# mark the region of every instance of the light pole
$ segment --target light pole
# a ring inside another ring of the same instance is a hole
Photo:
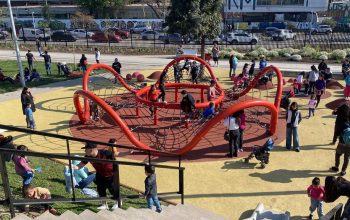
[[[22,87],[26,87],[25,82],[23,71],[23,67],[22,66],[20,54],[16,31],[14,21],[11,4],[11,1],[9,0],[7,0],[8,10],[9,8],[9,13],[10,17],[11,25],[13,40],[15,45],[17,61],[18,66],[20,74],[20,80]]]
[[[35,30],[35,25],[34,12],[30,13],[32,14],[32,19],[33,27]]]
[[[309,35],[309,40],[311,43],[311,37],[313,29],[312,31],[313,24],[313,21],[314,17],[313,19],[314,13],[315,12],[311,12],[311,13],[310,28],[309,26],[310,30]]]

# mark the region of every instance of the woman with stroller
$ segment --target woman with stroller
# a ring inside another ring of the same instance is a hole
[[[228,117],[224,120],[224,126],[228,128],[227,129],[229,134],[229,153],[225,156],[232,157],[230,158],[239,156],[238,155],[240,133],[240,120],[239,113],[237,112]]]
[[[293,102],[290,106],[289,110],[287,111],[286,118],[287,122],[286,135],[286,147],[289,151],[291,148],[291,144],[293,138],[293,148],[296,152],[300,152],[299,140],[298,135],[298,127],[302,119],[302,117],[300,112],[298,109],[298,104],[295,102]]]

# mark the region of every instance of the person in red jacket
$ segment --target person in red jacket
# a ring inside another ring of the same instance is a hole
[[[113,186],[114,172],[112,163],[106,163],[90,162],[94,168],[96,172],[96,179],[97,191],[100,197],[106,197],[107,195],[106,190],[108,189],[111,194],[115,197],[115,192]],[[81,149],[85,149],[85,157],[89,158],[102,159],[110,160],[114,159],[113,152],[106,150],[98,150],[96,144],[86,143],[86,145]],[[74,169],[80,169],[84,167],[88,162],[83,160],[79,164],[74,167]],[[106,201],[96,209],[108,209],[108,205]],[[112,210],[119,208],[117,202],[113,205]]]
[[[154,102],[154,103],[159,101],[160,92],[157,90],[155,85],[152,85],[147,95],[149,101]],[[151,105],[149,109],[151,113],[151,116],[153,116],[154,111],[154,107],[152,106]]]
[[[320,219],[324,214],[323,211],[323,199],[325,195],[325,190],[323,186],[321,186],[320,181],[321,180],[317,177],[315,177],[312,181],[312,185],[310,185],[307,189],[307,193],[311,200],[311,204],[309,210],[310,210],[310,214],[308,218],[308,219],[312,219],[313,215],[312,215],[315,210],[317,209],[317,212]]]

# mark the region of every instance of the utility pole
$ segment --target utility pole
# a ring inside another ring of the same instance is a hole
[[[22,87],[25,87],[25,81],[24,77],[22,64],[21,59],[18,42],[17,40],[17,36],[15,26],[13,15],[12,11],[11,2],[10,0],[7,0],[7,3],[9,11],[10,18],[12,31],[12,35],[15,46],[17,59],[17,62],[20,74],[20,80]]]

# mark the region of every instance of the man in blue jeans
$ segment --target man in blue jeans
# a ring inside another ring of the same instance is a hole
[[[300,112],[298,109],[298,104],[295,102],[293,102],[290,106],[289,110],[287,111],[286,118],[287,123],[286,134],[286,147],[289,151],[291,148],[291,144],[293,138],[293,148],[296,152],[300,152],[299,140],[298,135],[298,127],[302,119],[302,117]]]
[[[45,51],[44,54],[39,55],[42,56],[44,59],[45,67],[47,75],[52,75],[51,66],[51,57],[48,53],[48,51]]]
[[[144,197],[147,201],[149,210],[150,209],[152,209],[154,202],[156,207],[156,212],[160,213],[161,211],[162,213],[162,208],[161,208],[157,193],[157,186],[156,179],[155,170],[154,166],[150,165],[146,165],[145,168],[145,173],[147,177],[146,176],[145,183],[145,192]]]

